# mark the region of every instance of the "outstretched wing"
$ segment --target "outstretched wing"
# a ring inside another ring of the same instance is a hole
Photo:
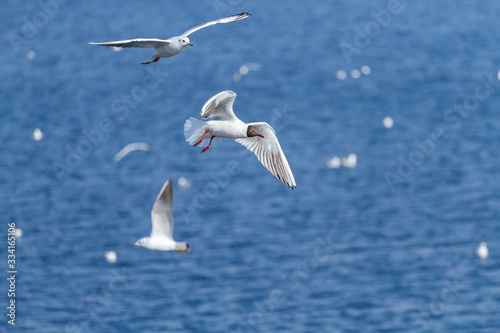
[[[268,124],[264,122],[247,124],[253,126],[265,137],[256,136],[252,137],[235,139],[235,141],[241,144],[251,151],[254,152],[260,162],[274,175],[285,184],[288,188],[295,189],[297,188],[293,175],[286,158],[281,148],[278,140],[272,127]]]
[[[172,187],[172,182],[169,178],[163,186],[154,204],[151,212],[152,228],[151,236],[164,236],[168,237],[172,239],[173,228],[172,205],[173,192]]]
[[[233,91],[227,90],[220,93],[212,97],[206,102],[202,108],[201,115],[202,118],[214,118],[218,120],[229,120],[235,118],[233,110],[233,104],[235,99],[237,95]]]
[[[238,14],[212,21],[202,24],[199,25],[190,29],[182,34],[182,36],[187,36],[191,34],[196,31],[209,26],[221,23],[226,23],[238,21],[246,18],[250,16],[250,14],[248,13],[243,13],[245,12]]]
[[[131,40],[126,40],[106,42],[101,43],[87,42],[85,43],[89,44],[105,46],[113,47],[128,48],[158,48],[162,46],[170,44],[170,41],[166,40],[156,39],[129,39]]]

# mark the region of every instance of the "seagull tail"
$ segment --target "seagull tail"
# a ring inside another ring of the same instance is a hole
[[[196,142],[200,141],[203,136],[204,132],[204,129],[206,125],[206,122],[200,120],[192,117],[191,117],[185,122],[184,129],[184,133],[186,140],[190,145],[194,145]]]

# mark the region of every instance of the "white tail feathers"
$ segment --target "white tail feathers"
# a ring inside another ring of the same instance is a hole
[[[200,141],[204,133],[204,128],[206,124],[206,122],[200,120],[192,117],[190,117],[186,122],[184,126],[184,133],[186,140],[190,145],[194,145],[196,142]]]

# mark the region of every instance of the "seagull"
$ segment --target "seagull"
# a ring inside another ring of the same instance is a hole
[[[486,242],[481,242],[476,251],[476,253],[481,259],[485,259],[488,257],[489,253],[488,247]]]
[[[350,153],[347,158],[342,158],[341,160],[342,166],[349,168],[355,168],[357,164],[357,155],[353,153]]]
[[[131,152],[140,150],[145,151],[149,153],[151,152],[151,147],[146,143],[135,142],[127,145],[118,152],[113,158],[114,162],[118,162]]]
[[[172,206],[173,191],[172,190],[172,182],[169,178],[163,186],[153,206],[151,213],[152,227],[152,231],[149,237],[143,237],[131,246],[140,246],[150,250],[167,251],[175,250],[182,253],[189,252],[191,248],[190,244],[186,242],[176,242],[172,237],[173,229]]]
[[[162,57],[170,57],[182,52],[187,45],[193,46],[188,37],[187,36],[199,30],[209,26],[221,23],[228,23],[238,21],[247,18],[251,14],[243,12],[243,13],[238,14],[201,24],[186,31],[182,34],[178,36],[175,36],[165,40],[153,38],[142,38],[99,43],[91,42],[85,42],[89,44],[122,48],[155,48],[156,50],[155,54],[146,61],[141,64],[145,65],[156,62]]]
[[[215,137],[224,138],[230,138],[241,144],[254,153],[262,164],[275,176],[285,184],[289,188],[293,190],[297,188],[293,175],[286,158],[281,148],[273,128],[265,122],[245,123],[236,117],[233,111],[233,104],[237,94],[232,91],[228,90],[219,93],[208,100],[203,107],[201,113],[201,118],[213,118],[207,122],[191,117],[187,120],[184,126],[184,132],[187,142],[191,145],[196,146],[200,144],[208,134],[210,138],[210,142],[207,147],[202,149],[202,153],[209,149],[212,141]]]

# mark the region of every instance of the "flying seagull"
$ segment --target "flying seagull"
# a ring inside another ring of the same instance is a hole
[[[201,24],[188,30],[179,36],[175,36],[165,40],[152,38],[143,38],[106,42],[101,43],[87,42],[86,43],[90,44],[113,47],[124,48],[155,48],[156,50],[155,54],[150,57],[147,61],[142,63],[144,65],[156,62],[163,57],[170,57],[182,52],[187,45],[193,46],[188,37],[187,36],[199,30],[209,26],[221,23],[228,23],[238,21],[246,18],[250,16],[250,13],[242,13]]]
[[[225,138],[230,138],[241,144],[254,153],[262,164],[275,176],[285,184],[288,188],[295,189],[297,188],[292,172],[273,129],[270,125],[264,122],[245,123],[236,117],[233,111],[233,104],[237,94],[232,91],[226,90],[214,96],[207,101],[203,107],[201,113],[201,118],[213,118],[206,122],[192,117],[187,120],[184,126],[184,133],[187,141],[191,145],[196,146],[200,144],[206,137],[210,137],[210,141],[207,147],[201,150],[202,153],[209,149],[212,141],[214,137]]]
[[[116,154],[113,158],[114,162],[118,162],[131,152],[140,150],[145,151],[149,153],[151,152],[151,147],[146,143],[135,142],[127,145]]]
[[[177,242],[172,238],[173,228],[172,205],[173,192],[172,189],[172,182],[169,178],[163,186],[154,204],[151,212],[152,228],[150,236],[141,238],[131,246],[140,246],[150,250],[167,251],[175,250],[182,253],[189,252],[191,248],[190,244],[186,242]]]

